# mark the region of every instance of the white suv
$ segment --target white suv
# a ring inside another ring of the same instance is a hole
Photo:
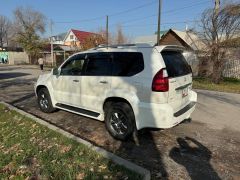
[[[133,45],[120,45],[104,47],[100,47],[75,54],[70,57],[58,68],[53,69],[51,73],[40,76],[35,86],[35,91],[38,98],[38,103],[41,110],[47,113],[53,112],[57,108],[99,120],[104,121],[107,129],[111,135],[117,139],[124,140],[136,130],[149,127],[154,128],[169,128],[175,126],[185,119],[189,118],[191,114],[194,110],[197,99],[197,94],[192,89],[192,72],[183,55],[184,48],[176,46],[151,46],[147,44],[137,44]]]

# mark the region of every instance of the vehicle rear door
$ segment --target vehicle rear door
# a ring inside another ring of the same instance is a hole
[[[190,99],[189,97],[190,93],[189,92],[192,86],[192,73],[191,68],[188,64],[183,55],[181,50],[176,50],[178,49],[170,50],[163,50],[161,53],[162,56],[166,67],[169,79],[169,94],[168,101],[175,111],[177,111],[188,104]]]

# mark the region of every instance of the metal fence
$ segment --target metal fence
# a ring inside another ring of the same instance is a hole
[[[228,60],[225,64],[223,72],[223,77],[229,77],[236,78],[240,79],[240,59],[230,59],[232,60]]]
[[[227,58],[228,58],[225,64],[224,69],[222,75],[225,77],[229,77],[236,78],[240,79],[240,47],[236,48],[232,48],[227,50]]]

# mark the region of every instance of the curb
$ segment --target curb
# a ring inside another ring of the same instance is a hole
[[[141,175],[142,175],[144,180],[150,180],[151,178],[150,171],[133,163],[122,158],[112,153],[107,151],[102,148],[98,147],[87,141],[76,136],[57,127],[35,116],[17,108],[5,102],[1,101],[0,100],[0,104],[2,104],[8,107],[9,109],[14,110],[23,115],[34,120],[36,122],[42,125],[46,126],[50,129],[58,132],[67,137],[77,141],[78,142],[87,146],[87,147],[100,154],[104,157],[111,160],[115,163],[119,165],[121,165]]]

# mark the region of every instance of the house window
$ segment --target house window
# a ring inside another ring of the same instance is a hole
[[[70,39],[73,39],[75,37],[72,35],[70,35]]]

